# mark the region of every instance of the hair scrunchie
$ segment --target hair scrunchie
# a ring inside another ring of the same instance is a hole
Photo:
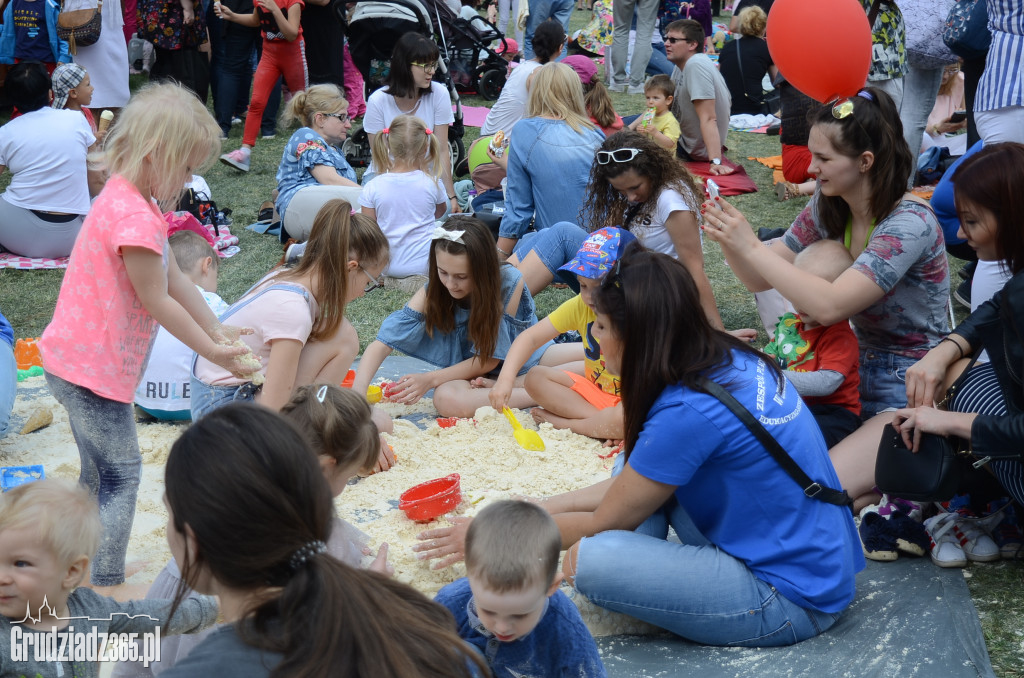
[[[390,133],[390,129],[389,127],[385,127],[382,131],[382,134],[387,135]]]
[[[296,571],[312,558],[317,555],[327,551],[327,546],[325,542],[318,540],[308,542],[294,552],[289,561],[289,570]]]
[[[429,135],[433,134],[432,130],[429,128],[425,128],[425,134],[429,136]]]

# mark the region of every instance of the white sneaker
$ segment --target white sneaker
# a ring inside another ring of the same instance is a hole
[[[955,521],[953,530],[968,560],[978,562],[990,562],[1001,559],[1000,548],[984,529],[979,519],[961,518]]]
[[[627,83],[613,83],[608,86],[608,91],[613,92],[622,93],[626,91],[627,87]]]
[[[937,566],[947,568],[967,566],[967,558],[953,531],[956,526],[957,513],[941,513],[925,521],[924,525],[930,539],[930,555],[932,560]]]
[[[289,245],[285,252],[285,265],[290,266],[296,265],[304,253],[307,245],[306,241],[301,243],[293,243]]]
[[[626,90],[626,93],[630,95],[638,94],[642,94],[645,92],[644,85],[642,83],[638,85],[629,85]]]

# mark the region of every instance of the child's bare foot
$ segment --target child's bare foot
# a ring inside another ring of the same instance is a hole
[[[496,382],[496,380],[483,377],[478,377],[473,379],[469,383],[471,388],[492,388]]]
[[[535,407],[529,410],[534,420],[538,425],[542,423],[550,423],[554,427],[560,429],[569,428],[569,419],[556,415],[540,407]]]

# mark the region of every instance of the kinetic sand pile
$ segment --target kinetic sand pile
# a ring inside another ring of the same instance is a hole
[[[492,501],[514,495],[547,496],[586,486],[608,477],[613,460],[600,457],[609,451],[592,439],[544,426],[540,432],[546,444],[545,452],[529,452],[516,445],[508,421],[488,407],[480,409],[474,420],[461,420],[452,428],[442,429],[429,417],[425,431],[406,420],[396,420],[394,434],[388,437],[398,458],[398,464],[387,472],[373,475],[348,486],[337,502],[339,514],[369,535],[374,553],[379,542],[389,542],[389,560],[395,569],[395,577],[430,596],[444,585],[465,574],[462,563],[441,571],[431,570],[428,562],[417,560],[412,548],[420,531],[447,524],[443,521],[426,524],[413,523],[396,507],[399,495],[413,485],[456,472],[460,474],[464,501],[455,515],[472,515]],[[143,459],[142,481],[128,555],[129,562],[145,563],[128,581],[142,586],[151,582],[169,558],[165,535],[167,515],[163,505],[163,464],[182,426],[150,423],[137,426]],[[54,424],[25,436],[12,431],[0,443],[0,466],[44,464],[47,476],[77,479],[79,470],[78,452],[67,422],[67,413],[46,391],[42,377],[22,382],[14,412],[16,417],[25,418],[42,405],[54,413]],[[594,636],[653,632],[648,625],[594,606],[579,596],[573,597]],[[381,406],[393,416],[436,415],[431,402],[426,399],[410,407],[385,402]],[[517,412],[521,423],[530,428],[536,428],[527,412]]]

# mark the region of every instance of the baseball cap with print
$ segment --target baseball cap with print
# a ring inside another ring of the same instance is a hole
[[[589,279],[599,279],[613,267],[615,263],[622,255],[629,244],[636,241],[636,237],[629,231],[615,227],[606,227],[593,232],[584,242],[573,259],[558,269]]]

